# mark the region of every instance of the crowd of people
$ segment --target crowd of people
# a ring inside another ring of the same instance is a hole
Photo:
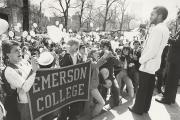
[[[123,93],[127,93],[126,99],[131,103],[135,97],[135,102],[133,107],[129,107],[129,111],[139,114],[147,113],[150,107],[153,91],[156,86],[159,93],[163,93],[164,97],[157,101],[168,104],[174,103],[177,90],[177,84],[179,77],[179,60],[168,63],[167,59],[168,51],[171,52],[168,42],[169,36],[169,31],[163,22],[166,18],[168,14],[167,8],[161,7],[155,7],[151,15],[151,24],[153,24],[145,35],[146,40],[142,43],[141,40],[136,39],[133,41],[120,42],[117,37],[106,34],[104,35],[98,34],[99,39],[95,41],[95,37],[87,33],[81,34],[70,31],[68,32],[69,38],[63,38],[56,43],[52,41],[47,35],[41,36],[38,34],[30,37],[21,37],[20,39],[10,37],[6,40],[2,40],[1,71],[1,90],[0,119],[11,120],[30,120],[30,112],[28,102],[29,104],[27,93],[31,88],[35,80],[37,70],[45,68],[59,68],[67,66],[90,61],[91,65],[90,94],[90,98],[88,102],[74,102],[60,109],[41,118],[41,120],[52,120],[56,118],[59,120],[77,120],[85,111],[90,110],[88,113],[93,118],[105,111],[120,105],[122,104],[122,98],[125,97]],[[1,39],[3,34],[8,30],[8,24],[2,28]],[[173,54],[178,52],[179,46],[175,43],[176,49],[173,46]],[[170,82],[173,76],[175,83]],[[103,107],[109,103],[109,108]],[[113,42],[118,45],[115,49]],[[3,25],[5,25],[5,21],[1,19]],[[161,88],[165,85],[165,91]],[[172,57],[177,57],[177,54]],[[178,14],[180,17],[180,12]]]

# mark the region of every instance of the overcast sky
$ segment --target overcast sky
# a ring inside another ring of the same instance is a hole
[[[164,6],[168,9],[169,13],[168,19],[172,19],[175,18],[178,8],[180,8],[180,0],[127,0],[128,2],[128,8],[127,12],[131,14],[133,14],[137,17],[143,20],[148,19],[149,19],[150,13],[152,11],[153,7],[157,6],[161,5],[159,6]],[[49,5],[47,4],[52,4],[52,1],[54,0],[45,0],[44,4],[43,4],[45,9],[43,10],[45,10],[45,14],[48,16],[49,15],[49,11],[45,8]],[[93,0],[95,1],[95,5],[96,7],[100,6],[104,3],[105,3],[106,0]],[[40,3],[38,2],[42,0],[30,0],[34,3]],[[75,10],[74,9],[69,11],[71,16],[73,13],[74,15]],[[78,0],[72,0],[72,3],[76,1]]]

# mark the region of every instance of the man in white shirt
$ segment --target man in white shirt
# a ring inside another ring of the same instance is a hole
[[[133,107],[129,107],[129,110],[134,113],[141,115],[148,112],[150,107],[151,103],[152,96],[155,84],[155,73],[160,67],[161,59],[161,55],[163,50],[167,43],[169,36],[169,31],[165,24],[163,22],[167,17],[168,13],[167,9],[165,7],[159,6],[154,8],[151,14],[150,20],[151,24],[153,24],[154,25],[149,32],[149,34],[144,42],[143,50],[140,58],[139,61],[141,65],[139,69],[140,70],[139,77],[139,87],[136,95],[136,99],[134,104]]]

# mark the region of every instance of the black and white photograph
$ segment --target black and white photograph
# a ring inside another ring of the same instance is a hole
[[[0,120],[180,120],[180,0],[0,0]]]

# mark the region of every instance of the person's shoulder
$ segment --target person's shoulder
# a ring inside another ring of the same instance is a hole
[[[65,58],[72,56],[68,53],[64,53],[66,54],[62,57]]]
[[[157,32],[169,32],[169,30],[166,24],[164,23],[160,23],[154,27],[154,30]]]

